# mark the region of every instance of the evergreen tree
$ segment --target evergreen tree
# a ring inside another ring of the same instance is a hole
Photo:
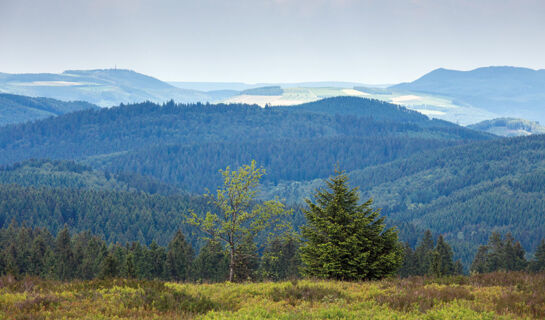
[[[471,268],[471,272],[481,273],[492,272],[500,270],[507,271],[519,271],[527,268],[528,263],[525,257],[525,252],[519,242],[515,240],[509,232],[503,239],[500,233],[496,232],[493,232],[490,237],[487,245],[479,247]]]
[[[264,279],[276,281],[300,278],[299,270],[301,263],[299,252],[300,242],[293,234],[288,234],[284,236],[273,238],[265,249],[261,261],[261,274]]]
[[[228,271],[229,273],[228,265],[229,263],[228,258],[219,242],[214,240],[208,240],[204,246],[201,249],[194,262],[194,268],[193,266],[195,280],[209,282],[218,282],[225,281],[228,277]]]
[[[419,274],[419,263],[418,258],[415,251],[412,249],[408,243],[404,243],[404,254],[403,263],[399,270],[398,274],[402,277],[406,277],[413,276]]]
[[[75,270],[74,258],[72,248],[71,237],[68,229],[66,224],[63,229],[58,233],[55,245],[56,261],[55,271],[56,275],[59,280],[67,280],[71,278]]]
[[[237,281],[249,281],[256,280],[256,273],[259,266],[259,261],[256,244],[251,236],[246,236],[240,246],[236,257],[235,266],[234,271],[235,269],[234,280]]]
[[[422,239],[419,244],[415,249],[415,253],[418,264],[417,271],[416,275],[426,275],[430,273],[432,260],[432,253],[435,247],[435,243],[432,234],[430,230],[426,230]]]
[[[453,253],[451,248],[444,240],[443,236],[441,234],[438,238],[436,246],[433,252],[431,270],[431,274],[438,277],[454,274],[454,268]]]
[[[385,229],[384,217],[380,217],[379,211],[371,208],[372,198],[362,204],[358,204],[359,196],[357,188],[349,189],[347,182],[348,178],[344,173],[336,171],[336,176],[330,178],[326,183],[329,190],[319,190],[315,195],[316,204],[307,199],[308,209],[304,210],[308,225],[302,227],[302,234],[305,240],[301,249],[301,256],[304,267],[305,274],[315,277],[342,280],[365,280],[378,279],[395,274],[402,262],[402,247],[398,241],[397,232],[393,229]]]
[[[190,279],[191,268],[194,257],[193,247],[186,241],[184,236],[179,229],[169,244],[166,261],[166,268],[168,277],[177,281],[184,281]]]
[[[100,274],[101,279],[102,278],[113,278],[118,276],[119,274],[119,264],[113,252],[111,251],[110,251],[104,260]]]
[[[483,273],[487,272],[488,268],[487,260],[488,252],[488,246],[483,245],[479,246],[479,247],[472,264],[469,270],[473,273]]]
[[[545,272],[545,239],[543,239],[538,246],[535,253],[534,258],[530,263],[529,267],[530,271],[537,272]]]

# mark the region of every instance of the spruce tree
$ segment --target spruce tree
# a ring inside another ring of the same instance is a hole
[[[194,256],[193,247],[186,241],[184,236],[180,230],[178,230],[172,240],[168,245],[168,249],[166,261],[167,276],[177,281],[184,281],[189,279]]]
[[[534,258],[530,263],[529,267],[530,271],[537,272],[545,272],[545,239],[543,239],[538,246],[535,253]]]
[[[474,259],[470,268],[471,273],[484,273],[488,271],[488,262],[487,264],[488,250],[489,250],[488,246],[483,245],[479,246],[479,247]]]
[[[299,277],[299,269],[301,264],[299,252],[300,242],[296,236],[289,233],[281,237],[276,237],[271,240],[265,249],[261,261],[261,274],[264,279],[276,281],[291,279],[295,279]]]
[[[195,280],[207,282],[219,282],[224,281],[227,279],[229,272],[229,259],[220,243],[215,240],[208,240],[204,246],[201,249],[194,262],[194,268],[193,266]]]
[[[316,204],[307,198],[306,202],[309,208],[304,211],[308,225],[302,227],[302,234],[305,241],[301,249],[301,255],[305,274],[314,277],[343,280],[366,280],[379,279],[395,274],[402,261],[403,248],[398,241],[397,230],[385,228],[384,217],[380,217],[379,210],[374,210],[371,206],[373,202],[371,198],[363,204],[359,204],[359,196],[357,188],[350,189],[347,184],[348,177],[344,173],[336,171],[336,176],[330,178],[326,183],[329,190],[318,190],[315,196]]]
[[[432,234],[430,230],[426,230],[422,239],[416,248],[415,253],[418,264],[417,271],[416,275],[426,275],[430,273],[432,260],[432,253],[435,246],[435,242],[433,238]]]
[[[67,280],[71,278],[75,270],[73,252],[70,233],[66,224],[63,229],[58,233],[55,245],[56,261],[55,272],[56,270],[56,277],[60,280]]]
[[[408,243],[404,243],[404,254],[403,263],[398,273],[400,277],[407,277],[417,275],[419,271],[419,265],[417,257],[415,252]]]
[[[451,248],[444,240],[443,236],[441,235],[437,239],[437,244],[433,252],[433,255],[431,269],[431,274],[437,276],[441,276],[450,275],[454,274],[454,270],[453,253]]]

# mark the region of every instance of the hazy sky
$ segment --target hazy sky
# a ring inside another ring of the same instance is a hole
[[[514,65],[538,69],[545,68],[545,0],[247,0],[0,0],[0,72],[16,73],[37,72],[60,72],[66,69],[127,68],[166,80],[201,81],[281,82],[335,80],[369,83],[393,83],[412,80],[433,69],[440,67],[465,70],[487,65]]]

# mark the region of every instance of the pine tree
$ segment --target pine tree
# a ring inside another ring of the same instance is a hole
[[[362,204],[358,204],[359,196],[357,188],[349,189],[347,182],[348,178],[344,173],[336,171],[336,176],[330,178],[326,183],[329,190],[319,190],[315,195],[316,204],[307,199],[308,210],[304,210],[308,225],[302,227],[302,234],[305,240],[301,250],[301,257],[304,264],[304,271],[309,276],[323,278],[343,280],[365,280],[378,279],[395,274],[402,262],[402,247],[398,241],[397,232],[393,229],[385,229],[384,218],[379,216],[379,211],[371,208],[372,198]]]

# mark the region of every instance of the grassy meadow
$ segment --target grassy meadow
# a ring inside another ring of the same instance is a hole
[[[352,282],[303,280],[287,282],[194,284],[122,279],[62,282],[46,281],[35,278],[25,278],[17,280],[9,276],[0,277],[0,319],[7,319],[329,319],[545,319],[545,274],[533,275],[522,273],[493,273],[466,277],[459,277],[436,279],[418,277],[406,279],[393,279],[371,282]]]

